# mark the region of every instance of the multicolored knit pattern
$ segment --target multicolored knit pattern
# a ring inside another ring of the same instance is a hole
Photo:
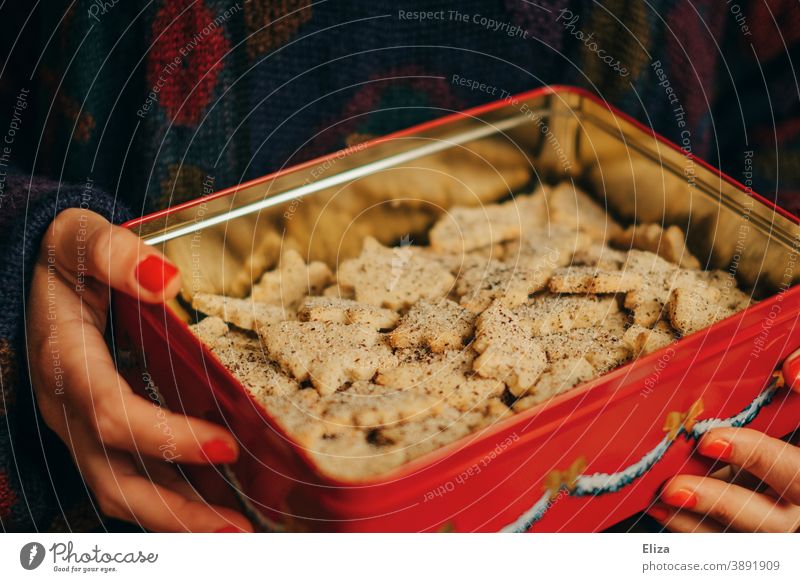
[[[120,221],[123,206],[139,215],[199,196],[210,182],[219,189],[348,145],[458,110],[549,83],[584,86],[794,213],[800,211],[800,105],[791,59],[800,45],[800,5],[795,1],[627,0],[495,0],[392,2],[353,0],[157,0],[153,2],[114,2],[50,0],[45,7],[0,8],[6,30],[0,43],[9,59],[0,73],[0,98],[12,144],[0,149],[0,300],[0,514],[0,526],[7,531],[101,527],[89,508],[90,499],[60,444],[39,424],[27,377],[22,334],[24,298],[42,233],[57,211],[78,202],[80,188],[66,185],[90,180],[107,193],[92,196],[93,210]],[[479,91],[453,81],[458,78],[474,80],[497,91]],[[685,110],[685,125],[676,121],[677,106]]]

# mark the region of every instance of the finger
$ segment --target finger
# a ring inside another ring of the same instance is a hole
[[[659,497],[660,501],[672,507],[711,517],[725,527],[731,527],[736,530],[750,532],[794,532],[800,524],[800,512],[799,508],[783,500],[776,500],[770,497],[739,486],[708,477],[682,475],[674,478],[666,483]]]
[[[721,428],[712,430],[703,436],[698,444],[698,453],[712,458],[737,465],[767,484],[780,496],[795,504],[800,504],[800,449],[779,439],[773,438],[756,430],[740,428]]]
[[[676,509],[664,504],[657,503],[647,511],[647,514],[671,531],[681,533],[719,533],[725,531],[725,528],[718,522],[707,516],[700,515],[684,510]]]
[[[170,462],[191,463],[231,463],[238,457],[238,446],[232,435],[222,427],[208,421],[173,413],[158,403],[157,386],[148,386],[150,398],[146,399],[133,393],[129,385],[117,372],[102,336],[96,328],[85,324],[74,330],[68,325],[63,332],[76,340],[71,348],[65,348],[62,364],[69,388],[67,392],[73,409],[82,410],[93,426],[96,436],[107,446],[128,451],[137,456],[144,455]]]
[[[189,497],[142,477],[136,471],[131,461],[114,452],[107,458],[96,454],[87,464],[91,466],[89,472],[93,477],[92,489],[104,514],[114,518],[133,522],[148,530],[158,532],[182,532],[253,531],[250,522],[239,513],[230,509],[209,504],[193,495]]]
[[[163,255],[126,229],[113,225],[100,215],[87,210],[73,208],[61,212],[51,224],[42,244],[54,253],[56,269],[81,292],[86,284],[86,276],[147,302],[161,302],[176,296],[180,288],[180,277],[177,269]],[[50,255],[46,252],[40,254],[41,260],[46,260]]]
[[[168,489],[172,490],[188,499],[195,501],[202,501],[203,499],[199,493],[179,472],[176,465],[160,461],[146,457],[141,457],[134,460],[140,474],[149,480]]]
[[[795,391],[800,391],[800,350],[797,350],[788,356],[784,361],[782,368],[782,374],[787,385]]]
[[[102,445],[93,440],[87,428],[73,427],[69,442],[80,471],[93,493],[102,512],[109,517],[133,522],[148,530],[158,532],[181,532],[252,531],[252,526],[246,518],[234,510],[209,504],[194,497],[188,498],[175,491],[144,478],[139,474],[131,458],[124,453],[103,449]]]

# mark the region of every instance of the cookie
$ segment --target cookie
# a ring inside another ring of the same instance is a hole
[[[307,445],[306,450],[321,472],[338,479],[350,481],[357,481],[369,478],[377,474],[384,474],[400,466],[408,460],[408,455],[403,449],[372,444],[369,439],[370,431],[358,428],[334,430],[327,432]]]
[[[443,402],[465,412],[480,406],[488,399],[501,396],[505,389],[505,384],[499,380],[475,377],[472,367],[477,355],[470,347],[436,354],[422,349],[411,349],[399,350],[396,363],[380,370],[375,381],[382,385],[403,389],[420,391],[434,398],[438,402]]]
[[[229,332],[229,327],[222,318],[215,316],[209,316],[200,321],[199,323],[189,326],[190,331],[205,344],[210,347],[215,343],[217,339],[225,335]]]
[[[381,441],[389,443],[391,449],[404,451],[409,460],[440,448],[490,426],[511,415],[511,410],[497,398],[490,398],[480,405],[466,412],[447,404],[443,405],[436,415],[426,417],[417,422],[397,424],[380,430]],[[476,439],[480,435],[474,435]]]
[[[251,230],[246,229],[231,228],[226,230],[226,244],[230,246],[233,237],[237,235],[241,238],[238,245],[245,252],[242,267],[231,286],[237,291],[236,295],[244,295],[252,289],[253,282],[259,280],[265,271],[274,267],[278,262],[284,241],[278,232],[272,227],[261,223],[257,223],[251,227],[256,229],[255,235]]]
[[[522,261],[516,262],[489,261],[486,265],[468,266],[458,279],[455,292],[460,298],[460,304],[473,313],[480,313],[496,300],[509,307],[520,305],[526,302],[531,294],[542,289],[548,284],[552,271],[549,267],[527,266]]]
[[[648,251],[633,250],[628,252],[628,257],[623,268],[623,272],[638,274],[641,278],[643,283],[638,288],[626,294],[624,304],[625,308],[633,312],[633,322],[644,327],[653,327],[657,321],[665,316],[665,305],[673,288],[678,286],[693,287],[698,283],[697,272],[681,269],[655,254]]]
[[[299,384],[285,374],[270,360],[257,337],[252,334],[237,330],[230,330],[220,318],[208,317],[191,328],[206,344],[223,365],[229,370],[256,399],[261,400],[268,396],[295,394],[300,388]]]
[[[584,232],[597,241],[604,242],[618,236],[622,229],[606,212],[604,208],[579,188],[570,182],[564,181],[551,190],[545,191],[550,222]]]
[[[580,266],[595,267],[602,270],[613,271],[620,271],[628,258],[625,252],[611,248],[601,243],[593,243],[577,250],[573,255],[571,266]]]
[[[337,275],[339,285],[346,290],[352,289],[356,301],[397,310],[409,307],[421,299],[437,300],[447,295],[454,283],[454,277],[439,264],[415,252],[409,247],[387,248],[371,238],[366,238],[360,257],[343,261]]]
[[[683,288],[672,289],[668,304],[669,319],[672,326],[683,336],[689,335],[705,328],[733,314],[731,310],[720,301],[722,294],[717,288],[709,287],[704,289],[696,287],[691,289]]]
[[[322,397],[321,416],[327,422],[346,427],[374,428],[411,420],[426,415],[434,414],[441,402],[428,394],[408,389],[395,389],[365,381],[356,382],[347,390]]]
[[[354,299],[352,289],[348,290],[345,290],[336,283],[334,283],[324,289],[321,295],[325,297],[344,299]]]
[[[687,250],[685,243],[685,236],[683,230],[677,226],[669,226],[664,230],[660,225],[653,223],[633,225],[618,233],[614,238],[614,242],[618,247],[628,249],[637,249],[652,252],[673,263],[683,268],[692,269],[700,269],[701,265],[699,260]]]
[[[414,247],[414,251],[425,258],[437,263],[453,275],[458,276],[467,268],[486,265],[493,260],[502,260],[505,255],[505,247],[499,244],[480,248],[472,251],[460,253],[447,253],[434,251],[429,247]]]
[[[634,357],[640,357],[658,350],[674,342],[675,338],[673,334],[664,330],[661,326],[651,329],[634,324],[624,332],[623,341]]]
[[[520,214],[520,206],[513,202],[500,205],[495,204],[476,207],[454,207],[431,228],[429,233],[430,245],[434,251],[442,253],[461,253],[520,238],[522,230],[522,220]]]
[[[521,411],[546,401],[580,384],[588,381],[598,376],[598,373],[589,361],[582,357],[557,360],[550,364],[537,381],[535,388],[528,393],[511,393],[522,397],[513,404],[512,408],[516,411]]]
[[[205,293],[197,293],[192,299],[192,307],[197,310],[207,315],[221,318],[225,321],[243,329],[254,330],[261,326],[276,323],[291,318],[291,314],[285,311],[283,307],[259,302],[249,299],[240,299]]]
[[[550,291],[556,293],[575,293],[594,294],[625,293],[638,289],[642,283],[642,276],[634,272],[599,270],[594,267],[584,266],[580,267],[571,267],[558,269],[554,271],[548,285]]]
[[[575,255],[585,252],[595,244],[591,237],[584,233],[568,227],[551,224],[539,229],[533,229],[523,232],[519,240],[503,243],[503,249],[502,258],[507,261],[517,261],[524,264],[528,261],[532,261],[532,266],[547,266],[553,268],[566,266],[572,264]]]
[[[598,374],[602,374],[627,362],[630,358],[630,352],[622,339],[622,335],[601,327],[595,328],[578,328],[537,338],[545,352],[550,363],[564,359],[584,358],[597,370]]]
[[[331,323],[352,324],[362,324],[377,330],[390,329],[396,325],[400,316],[394,311],[372,305],[362,303],[349,299],[322,296],[324,297],[307,297],[298,308],[298,318],[302,321],[318,321]]]
[[[525,328],[513,311],[496,301],[478,317],[475,340],[472,345],[480,355],[473,364],[474,370],[482,377],[503,381],[511,388],[518,390],[526,390],[532,387],[546,366],[547,362],[544,350]]]
[[[693,272],[695,281],[697,282],[694,288],[698,287],[703,288],[707,287],[715,289],[720,293],[719,301],[722,306],[732,311],[736,312],[744,309],[753,303],[750,296],[738,288],[736,279],[731,273],[724,271],[715,270],[711,271],[699,271]]]
[[[367,380],[373,377],[381,363],[390,356],[390,350],[380,333],[364,325],[346,325],[335,323],[288,321],[262,328],[259,332],[269,354],[288,373],[301,382],[309,380],[321,395],[331,394],[347,383],[359,380]]]
[[[291,249],[284,252],[281,257],[278,269],[265,273],[253,287],[251,294],[251,299],[268,304],[282,306],[287,309],[295,307],[306,295],[318,295],[332,281],[332,272],[325,263],[314,261],[307,265],[300,254]]]
[[[475,315],[447,298],[434,303],[424,300],[416,302],[402,319],[397,328],[389,334],[389,341],[394,348],[402,348],[426,346],[436,353],[460,348],[473,332]]]
[[[322,397],[313,389],[301,389],[294,393],[266,395],[258,398],[268,414],[275,422],[281,428],[296,442],[303,447],[313,447],[328,432],[339,428],[324,421],[321,416],[321,403]]]
[[[514,311],[520,319],[523,325],[533,336],[540,336],[580,328],[596,327],[613,318],[624,317],[620,314],[618,305],[613,297],[600,297],[591,295],[565,296],[546,294],[533,296],[528,303],[518,306]]]
[[[460,383],[453,389],[447,392],[437,395],[440,398],[446,403],[464,412],[470,412],[480,408],[482,404],[491,399],[499,398],[504,393],[506,386],[504,382],[496,379],[472,376]]]
[[[613,334],[620,336],[624,334],[625,330],[631,325],[631,317],[624,311],[620,310],[613,313],[610,313],[599,322],[598,326],[609,331]]]
[[[431,394],[441,395],[452,391],[472,373],[472,365],[477,354],[470,348],[466,348],[435,353],[426,348],[398,349],[393,359],[387,361],[380,368],[375,378],[376,383],[398,389],[411,389]]]

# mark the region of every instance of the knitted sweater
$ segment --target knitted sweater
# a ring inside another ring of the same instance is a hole
[[[549,83],[571,84],[588,88],[646,124],[793,211],[800,210],[798,148],[800,105],[791,59],[800,45],[800,7],[792,0],[720,2],[712,0],[610,0],[600,3],[584,0],[487,0],[395,2],[352,0],[160,0],[150,1],[50,0],[32,7],[0,7],[4,27],[0,95],[0,268],[2,275],[0,322],[0,525],[5,530],[78,530],[104,527],[62,444],[39,421],[28,378],[22,319],[33,262],[46,226],[60,209],[84,203],[115,222],[197,197],[213,183],[215,188],[227,187],[334,149],[458,110]],[[81,197],[85,183],[93,185],[91,198]],[[685,115],[678,124],[676,106]]]

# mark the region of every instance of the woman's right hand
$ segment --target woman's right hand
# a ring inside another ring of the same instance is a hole
[[[97,214],[83,209],[68,209],[60,213],[48,228],[34,270],[27,310],[28,365],[38,406],[45,423],[66,443],[80,472],[104,515],[137,523],[145,529],[162,532],[187,531],[251,531],[251,524],[237,511],[207,504],[175,470],[174,463],[227,463],[239,456],[236,441],[226,429],[204,420],[174,414],[135,394],[117,372],[104,337],[111,290],[122,291],[144,302],[159,303],[176,296],[181,286],[178,271],[159,254],[129,231],[113,225]]]

